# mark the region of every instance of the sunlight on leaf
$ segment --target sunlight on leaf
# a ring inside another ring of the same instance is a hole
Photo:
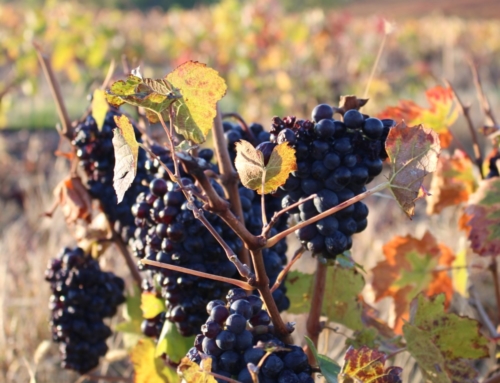
[[[167,320],[164,324],[159,338],[157,342],[156,351],[155,355],[159,356],[163,354],[167,354],[172,362],[177,363],[183,358],[192,346],[194,342],[194,337],[184,337],[179,333],[175,324]]]
[[[403,121],[391,129],[386,141],[386,150],[390,159],[391,171],[389,178],[391,191],[401,207],[410,218],[414,215],[415,203],[419,196],[424,177],[432,172],[436,169],[438,157],[440,149],[439,139],[436,133],[430,129],[426,129],[421,126],[411,127],[407,127]]]
[[[134,368],[135,375],[134,382],[137,383],[175,383],[179,381],[175,371],[165,365],[163,359],[155,357],[155,348],[154,341],[150,339],[141,339],[133,349],[132,348],[130,358]]]
[[[114,118],[118,128],[113,130],[114,136],[112,141],[115,155],[115,162],[113,184],[117,197],[117,202],[120,203],[123,199],[124,195],[132,183],[136,175],[139,146],[136,140],[134,129],[126,115],[121,115],[120,117],[116,116]]]
[[[93,94],[91,106],[92,111],[92,115],[98,127],[99,131],[101,131],[104,124],[105,118],[107,113],[109,109],[109,105],[106,99],[105,92],[100,89],[96,89]]]
[[[164,299],[156,296],[156,293],[146,291],[141,294],[141,308],[143,315],[144,319],[152,319],[154,318],[164,311],[166,311],[166,307]]]
[[[183,358],[178,368],[178,372],[186,382],[193,383],[217,383],[216,379],[208,373],[212,370],[212,358],[206,358],[202,360],[202,367],[186,358]]]
[[[202,143],[210,130],[211,130],[216,113],[216,103],[225,95],[227,88],[224,79],[219,76],[218,72],[201,63],[193,61],[188,61],[175,69],[174,71],[167,75],[165,79],[177,89],[179,89],[183,97],[175,104],[176,112],[176,120],[174,123],[177,133],[181,134],[185,139],[194,141],[196,143]]]
[[[256,191],[257,193],[262,194],[262,184],[264,179],[264,195],[272,192],[285,183],[290,173],[296,169],[295,150],[286,143],[283,143],[275,146],[266,165],[264,155],[261,151],[255,148],[247,141],[242,140],[236,143],[236,154],[235,166],[240,177],[242,184],[246,187]]]

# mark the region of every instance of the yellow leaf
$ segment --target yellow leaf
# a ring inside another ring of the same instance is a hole
[[[155,358],[155,346],[153,340],[149,339],[141,339],[131,351],[131,360],[134,367],[135,376],[134,383],[175,383],[180,381],[174,371],[166,366],[161,358]]]
[[[206,358],[202,360],[202,364],[201,366],[193,362],[187,358],[183,358],[178,368],[178,372],[186,382],[193,383],[218,383],[213,376],[208,373],[211,372],[212,364],[212,358]]]
[[[237,157],[236,155],[235,165],[243,185],[248,188],[255,190],[260,194],[267,194],[272,192],[285,183],[290,173],[296,169],[295,150],[286,143],[276,145],[272,151],[267,164],[265,164],[264,155],[261,151],[255,148],[247,141],[242,140],[236,143]]]
[[[113,182],[113,186],[117,195],[117,202],[120,203],[123,199],[125,193],[132,183],[135,177],[137,169],[137,162],[139,146],[138,142],[136,141],[134,129],[126,115],[121,115],[120,117],[116,116],[114,118],[118,128],[113,130],[114,136],[112,141],[115,155],[115,162]]]
[[[147,292],[143,292],[141,295],[141,309],[143,313],[143,317],[146,319],[152,319],[154,318],[164,311],[166,311],[165,303],[163,299],[159,297],[157,297],[155,293]]]
[[[93,94],[92,103],[91,108],[92,106],[92,115],[96,123],[99,130],[101,131],[104,123],[107,112],[109,108],[109,105],[106,100],[105,92],[100,89],[96,89]]]
[[[176,88],[180,89],[183,99],[177,101],[176,105],[178,108],[177,113],[176,130],[187,139],[191,139],[191,132],[199,130],[204,137],[211,129],[216,112],[216,103],[226,94],[226,85],[224,79],[220,77],[216,71],[199,62],[189,61],[179,66],[172,72],[166,76],[166,80]],[[178,106],[183,104],[185,107]]]

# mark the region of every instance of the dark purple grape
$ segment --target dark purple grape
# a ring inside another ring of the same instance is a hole
[[[330,105],[326,104],[318,104],[313,110],[311,115],[312,119],[316,122],[318,122],[324,119],[332,119],[334,112],[333,108]]]
[[[228,325],[228,330],[224,330],[220,332],[217,336],[215,341],[216,341],[217,346],[222,350],[232,350],[235,342],[236,336],[234,332],[229,330],[229,326]]]
[[[232,314],[227,318],[226,322],[226,326],[227,330],[235,334],[239,334],[245,330],[246,326],[246,318],[239,314]]]
[[[379,139],[382,135],[384,128],[382,121],[376,118],[369,118],[364,121],[364,124],[362,128],[363,133],[369,138],[372,139]]]
[[[255,148],[258,150],[262,152],[264,159],[264,165],[267,165],[273,151],[276,146],[276,143],[266,142],[262,142]]]
[[[252,307],[250,303],[246,300],[245,299],[241,299],[236,301],[235,301],[231,304],[230,309],[230,313],[233,314],[239,314],[249,320],[252,315]],[[280,261],[280,266],[281,264],[281,259]]]
[[[323,119],[316,123],[316,124],[314,129],[317,136],[323,139],[328,139],[333,137],[335,133],[335,124],[333,120],[331,119]]]
[[[352,109],[347,111],[346,111],[344,115],[344,124],[348,127],[352,129],[358,129],[362,127],[363,125],[364,119],[363,114],[361,114],[358,110]]]

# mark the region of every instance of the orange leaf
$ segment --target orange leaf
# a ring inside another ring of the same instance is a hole
[[[401,333],[403,322],[409,318],[408,308],[411,301],[419,292],[423,292],[428,296],[440,293],[444,293],[446,297],[445,303],[449,304],[453,293],[452,280],[446,271],[435,271],[438,266],[449,267],[455,258],[451,250],[443,244],[438,244],[435,238],[427,231],[421,240],[417,239],[409,235],[405,237],[397,236],[383,246],[385,260],[378,263],[373,270],[373,287],[375,291],[377,301],[385,297],[393,297],[395,304],[395,310],[396,318],[394,328],[395,332]]]
[[[136,383],[174,383],[178,381],[178,379],[174,371],[166,366],[161,358],[155,358],[155,345],[152,339],[141,339],[132,350],[130,358],[133,365],[135,374],[134,381]]]
[[[364,346],[357,350],[350,346],[344,357],[345,363],[341,372],[341,382],[349,382],[392,383],[402,383],[401,375],[403,369],[393,366],[384,369],[387,356],[381,352]]]
[[[83,185],[80,177],[68,177],[60,182],[55,188],[53,193],[56,199],[56,206],[60,206],[66,221],[69,225],[75,223],[79,218],[90,222],[90,218],[92,206],[91,199],[86,189]],[[47,215],[51,215],[51,213],[47,213]]]
[[[468,200],[471,193],[473,193],[477,186],[473,172],[473,165],[469,158],[461,150],[456,150],[452,157],[447,154],[445,154],[439,158],[436,171],[433,176],[430,189],[430,196],[428,199],[427,214],[439,214],[445,207],[457,205]]]
[[[497,256],[500,252],[500,233],[498,230],[500,223],[500,178],[496,177],[491,179],[481,181],[478,190],[470,197],[468,206],[465,209],[464,215],[462,223],[466,221],[466,226],[469,230],[468,235],[473,251],[482,256]]]
[[[404,120],[410,125],[415,125],[422,124],[438,133],[442,148],[448,147],[451,142],[452,138],[451,134],[448,129],[456,120],[458,116],[458,110],[453,101],[453,92],[451,88],[446,88],[439,86],[426,90],[426,95],[429,106],[428,108],[422,107],[410,100],[401,100],[397,106],[388,107],[377,116],[380,118],[391,118],[397,120]]]

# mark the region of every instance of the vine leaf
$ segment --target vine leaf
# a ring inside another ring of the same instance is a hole
[[[148,319],[153,319],[161,313],[166,311],[165,301],[159,297],[156,296],[156,293],[148,292],[143,292],[141,295],[141,306],[142,314],[143,318]]]
[[[425,377],[432,382],[441,383],[463,383],[476,382],[477,373],[470,363],[472,359],[484,358],[489,356],[487,339],[480,334],[478,322],[472,319],[444,312],[445,296],[441,294],[429,300],[420,293],[411,303],[411,314],[410,321],[403,326],[403,330],[407,344],[408,350],[417,361]]]
[[[388,107],[377,116],[379,118],[391,118],[395,120],[405,120],[410,125],[422,124],[436,132],[439,136],[442,148],[447,148],[451,142],[452,137],[448,127],[451,127],[458,117],[459,113],[457,106],[454,102],[454,97],[452,89],[439,86],[426,90],[427,100],[430,106],[426,108],[420,106],[414,102],[409,100],[401,100],[397,106]]]
[[[104,124],[105,118],[107,113],[109,109],[109,105],[106,99],[105,91],[101,89],[96,89],[93,94],[91,106],[92,111],[92,115],[100,132]]]
[[[167,354],[172,362],[177,363],[183,358],[194,343],[194,337],[183,337],[178,331],[175,325],[169,321],[165,321],[159,338],[157,343],[155,355],[160,357],[163,353]]]
[[[317,364],[321,371],[321,373],[328,383],[338,383],[338,375],[340,371],[340,366],[333,360],[327,356],[318,354],[317,350],[313,343],[311,339],[306,336],[305,339],[309,347],[313,354]]]
[[[155,358],[155,346],[153,340],[149,339],[141,339],[131,351],[131,361],[133,365],[135,374],[134,383],[174,383],[178,381],[175,371],[165,366],[163,359],[159,358]]]
[[[148,119],[152,122],[156,122],[159,120],[155,113],[162,113],[167,110],[170,105],[176,100],[182,97],[178,89],[176,89],[167,81],[163,79],[156,80],[150,79],[143,79],[140,73],[139,68],[124,81],[120,80],[112,84],[106,95],[107,101],[113,106],[118,107],[125,103],[144,108],[154,114],[148,113]]]
[[[134,129],[130,121],[126,115],[122,115],[119,117],[115,115],[114,119],[118,127],[113,130],[114,136],[112,140],[115,157],[113,184],[117,197],[117,202],[120,203],[123,199],[124,195],[132,183],[136,175],[137,169],[137,162],[139,149],[139,145],[136,139]]]
[[[446,271],[434,271],[439,266],[450,267],[455,257],[451,250],[443,244],[439,244],[430,232],[426,232],[421,240],[408,235],[404,237],[397,236],[383,246],[383,251],[385,259],[377,264],[372,270],[373,276],[373,286],[377,302],[385,297],[393,297],[395,304],[395,322],[394,329],[396,333],[401,333],[403,322],[409,318],[408,308],[411,301],[418,293],[423,292],[428,296],[440,293],[444,293],[446,305],[450,303],[453,293],[453,287],[451,278]]]
[[[457,149],[451,157],[447,152],[439,157],[436,171],[433,175],[430,190],[430,196],[427,200],[427,214],[439,214],[445,207],[452,206],[468,201],[469,197],[477,188],[477,183],[473,173],[473,165],[471,161],[463,151]]]
[[[242,140],[236,143],[236,153],[235,165],[241,181],[244,186],[255,191],[260,194],[267,194],[272,192],[285,183],[290,173],[296,169],[295,150],[286,143],[279,144],[274,147],[270,155],[269,159],[266,164],[263,152],[253,147],[248,141]]]
[[[390,130],[385,146],[390,160],[391,169],[390,178],[390,189],[401,207],[410,218],[414,215],[415,203],[419,196],[419,192],[422,186],[423,178],[427,175],[436,170],[437,162],[440,149],[439,139],[437,135],[434,131],[422,127],[421,125],[413,127],[407,127],[405,123],[401,122]]]
[[[500,250],[500,231],[498,230],[500,221],[500,178],[491,178],[493,179],[484,180],[480,182],[478,190],[470,197],[469,202],[464,211],[463,221],[465,224],[465,228],[468,232],[468,237],[471,243],[471,247],[474,252],[482,256],[495,256],[499,254]]]
[[[394,366],[385,368],[385,363],[388,356],[381,352],[364,346],[359,349],[349,347],[344,357],[345,362],[340,375],[340,383],[352,383],[356,382],[367,383],[402,383],[402,377],[401,379],[402,368]]]
[[[328,318],[332,322],[343,324],[349,328],[355,330],[359,330],[363,329],[362,316],[362,306],[359,296],[365,284],[363,277],[354,269],[344,268],[337,265],[328,268],[325,289],[326,293],[331,292],[335,292],[334,296],[324,300],[322,311]],[[310,308],[314,275],[310,274],[305,274],[298,271],[293,271],[288,274],[287,281],[287,292],[291,302],[288,312],[293,313],[300,313],[309,312]]]
[[[180,65],[172,72],[166,76],[166,80],[182,93],[182,97],[174,104],[176,120],[174,124],[177,133],[181,134],[185,139],[194,141],[196,143],[201,143],[205,141],[205,137],[211,129],[216,115],[216,103],[225,95],[227,88],[224,79],[219,76],[218,72],[202,63],[193,61],[189,61]]]
[[[210,374],[212,367],[212,358],[208,358],[202,359],[201,366],[193,362],[187,358],[183,358],[179,366],[177,371],[182,377],[184,381],[191,383],[217,383],[216,379]]]
[[[53,212],[57,206],[60,206],[66,221],[69,225],[76,223],[80,219],[90,222],[92,207],[92,202],[87,190],[83,184],[80,177],[67,177],[56,186],[53,192],[55,199],[54,207],[44,215],[52,216]]]

